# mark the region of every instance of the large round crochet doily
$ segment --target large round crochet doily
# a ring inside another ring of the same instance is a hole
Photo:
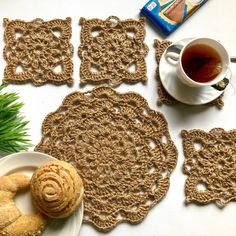
[[[149,108],[145,99],[139,95],[133,92],[121,94],[107,87],[101,87],[85,93],[75,92],[68,95],[64,100],[62,104],[55,112],[51,113],[45,118],[42,131],[44,135],[35,150],[49,154],[59,159],[72,163],[77,169],[83,180],[85,189],[85,203],[84,222],[91,223],[98,229],[105,231],[112,229],[118,223],[125,221],[132,223],[138,223],[142,221],[152,207],[164,197],[168,189],[170,176],[177,163],[177,150],[170,136],[166,121],[162,114]]]

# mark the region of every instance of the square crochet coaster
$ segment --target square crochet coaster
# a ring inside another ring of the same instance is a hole
[[[71,25],[71,19],[66,17],[66,20],[56,19],[49,21],[44,21],[38,18],[28,22],[21,20],[12,20],[4,19],[5,30],[4,35],[5,44],[4,51],[4,57],[7,63],[4,73],[4,78],[3,83],[7,84],[10,83],[24,83],[31,82],[36,86],[40,86],[46,83],[50,83],[58,85],[67,83],[69,85],[73,83],[73,64],[72,60],[73,52],[73,46],[69,43],[72,34]]]
[[[88,83],[99,84],[108,84],[112,86],[117,86],[123,82],[130,83],[145,82],[147,79],[145,58],[148,52],[148,46],[144,43],[145,35],[145,21],[143,17],[137,20],[129,19],[122,21],[117,16],[111,16],[105,20],[95,19],[86,20],[85,18],[80,18],[80,24],[82,25],[81,34],[81,44],[78,51],[79,56],[81,60],[80,75],[80,79],[81,85]]]
[[[157,59],[157,67],[156,71],[157,81],[158,84],[157,85],[158,101],[158,105],[166,104],[169,105],[173,105],[180,102],[176,100],[171,96],[170,96],[164,88],[160,80],[159,73],[159,64],[161,57],[165,50],[172,42],[166,40],[164,41],[155,40],[154,42],[156,61]],[[207,104],[208,105],[215,106],[219,108],[222,108],[224,105],[224,103],[222,99],[223,98],[223,94],[218,97],[218,98]]]
[[[216,128],[208,132],[201,130],[192,130],[188,131],[184,130],[182,132],[184,153],[185,157],[183,168],[184,173],[187,175],[187,178],[185,186],[186,202],[189,203],[193,202],[201,204],[206,204],[214,201],[219,207],[223,207],[230,201],[236,199],[236,130],[232,130],[227,132],[220,128]]]

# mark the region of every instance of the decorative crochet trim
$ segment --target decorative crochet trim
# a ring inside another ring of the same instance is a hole
[[[38,18],[28,22],[20,20],[12,20],[4,19],[4,24],[5,28],[4,37],[6,44],[4,48],[4,57],[7,62],[7,65],[4,72],[4,78],[3,82],[6,84],[11,83],[24,83],[31,82],[37,87],[49,82],[58,85],[66,83],[70,85],[73,83],[73,64],[72,60],[73,52],[73,47],[69,41],[71,37],[71,19],[66,17],[66,20],[56,19],[46,22]]]
[[[192,130],[188,131],[184,130],[182,132],[185,161],[183,166],[183,170],[186,175],[188,175],[185,186],[186,201],[187,203],[194,202],[202,204],[206,204],[214,201],[219,207],[223,207],[230,201],[236,199],[236,130],[232,130],[227,132],[219,128],[215,128],[208,133],[201,130]]]
[[[59,159],[73,164],[77,169],[83,180],[85,189],[85,201],[84,222],[90,223],[100,230],[105,231],[110,230],[123,220],[135,224],[141,222],[147,214],[149,210],[165,196],[169,187],[170,176],[176,165],[177,159],[177,150],[169,134],[167,122],[162,114],[150,109],[145,99],[139,95],[132,92],[121,94],[107,87],[101,87],[85,93],[75,92],[68,95],[64,100],[61,106],[54,112],[49,114],[44,120],[42,129],[43,135],[42,140],[34,150],[47,153]]]
[[[178,103],[180,103],[176,100],[171,96],[170,96],[164,88],[161,82],[159,74],[159,63],[162,55],[168,46],[172,44],[171,42],[166,40],[164,41],[155,40],[154,43],[154,45],[156,52],[155,52],[157,63],[156,75],[158,84],[157,88],[158,98],[159,96],[157,103],[159,105],[165,104],[168,105],[173,105]],[[222,93],[219,97],[207,104],[205,105],[217,106],[215,107],[222,108],[224,105],[223,99],[223,95]]]
[[[147,79],[145,58],[148,52],[148,48],[146,44],[144,44],[145,34],[145,19],[141,18],[138,20],[129,19],[122,21],[117,16],[110,16],[105,21],[98,19],[87,20],[84,18],[80,18],[80,25],[82,25],[81,34],[81,44],[78,51],[79,56],[81,60],[80,75],[82,85],[88,83],[102,84],[107,83],[112,86],[116,86],[124,82],[130,83],[145,82]]]

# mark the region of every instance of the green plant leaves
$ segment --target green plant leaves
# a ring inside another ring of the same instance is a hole
[[[27,137],[28,136],[27,131],[27,125],[30,121],[26,121],[24,116],[22,116],[20,111],[23,105],[23,103],[16,101],[20,98],[16,93],[12,92],[7,93],[3,93],[4,86],[0,86],[0,156],[1,155],[27,150],[31,146],[30,141]]]

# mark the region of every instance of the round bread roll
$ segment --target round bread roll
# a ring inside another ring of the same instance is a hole
[[[38,168],[32,176],[30,185],[32,197],[35,204],[39,211],[52,218],[62,218],[70,216],[80,204],[82,201],[84,190],[82,181],[75,168],[70,164],[66,162],[62,161],[56,161],[54,162],[50,162]]]

